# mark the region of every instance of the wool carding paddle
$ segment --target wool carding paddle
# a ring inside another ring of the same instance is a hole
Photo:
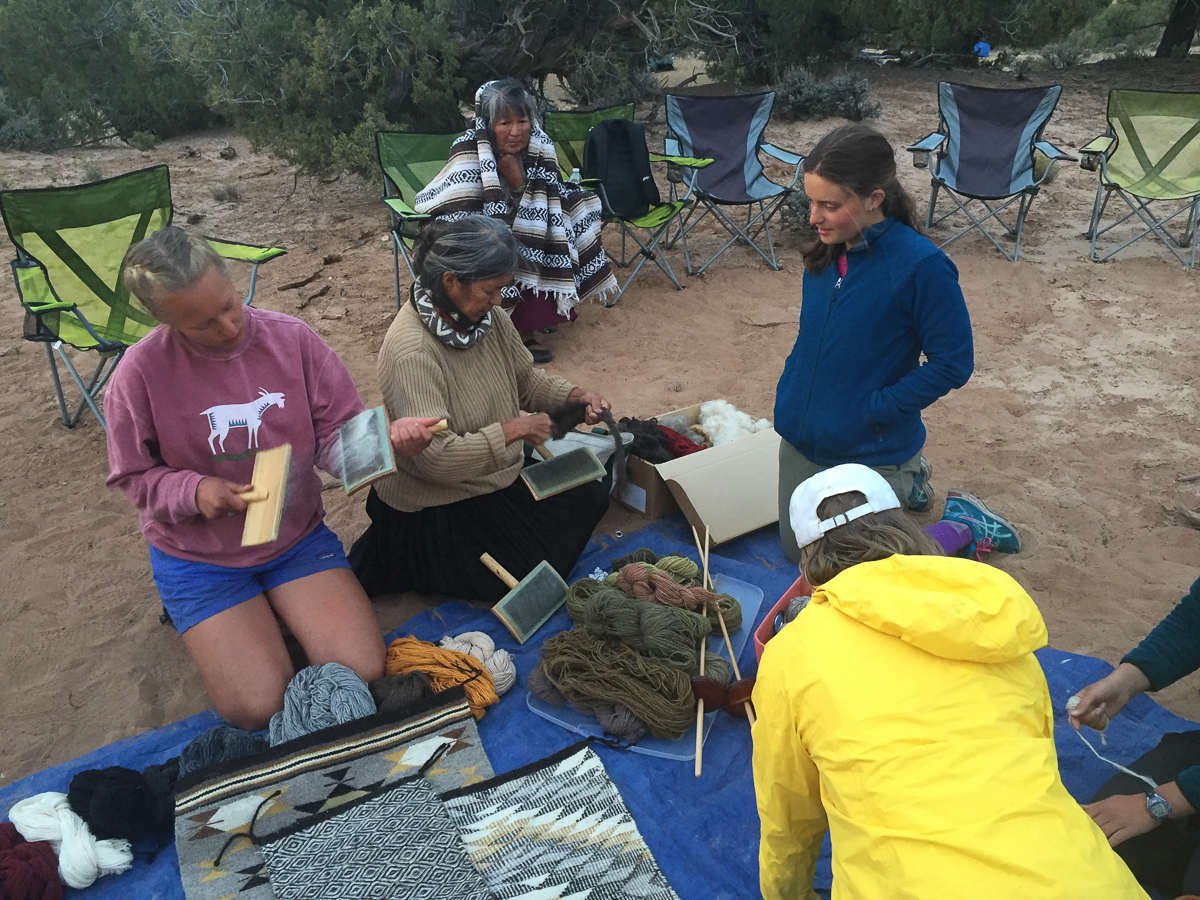
[[[351,494],[394,472],[396,468],[394,454],[389,433],[389,425],[384,407],[377,407],[360,412],[341,426],[338,433],[339,454],[343,485],[347,494]],[[428,428],[433,434],[447,430],[448,424],[444,419]]]
[[[256,453],[251,482],[251,490],[239,496],[247,502],[246,518],[243,531],[242,546],[254,546],[275,541],[279,532],[286,493],[292,450],[290,443]]]
[[[519,582],[487,552],[480,557],[482,563],[510,588],[509,593],[493,607],[493,611],[520,643],[524,644],[565,602],[567,594],[567,585],[548,562],[542,561],[523,579]]]
[[[581,447],[556,456],[542,445],[534,447],[544,462],[524,467],[520,474],[536,500],[543,500],[605,476],[606,470],[593,451],[587,447]]]

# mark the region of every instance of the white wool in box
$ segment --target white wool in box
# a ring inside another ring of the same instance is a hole
[[[715,446],[730,442],[755,433],[772,429],[772,424],[764,418],[756,421],[723,399],[705,402],[701,406],[699,424],[711,437]]]

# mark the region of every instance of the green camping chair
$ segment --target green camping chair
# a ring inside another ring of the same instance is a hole
[[[1099,182],[1089,232],[1092,261],[1104,261],[1144,236],[1154,233],[1183,265],[1191,269],[1196,266],[1197,237],[1200,226],[1200,93],[1112,91],[1109,96],[1106,133],[1082,147],[1081,168],[1099,171]],[[1146,228],[1097,260],[1096,239],[1136,215]],[[1100,229],[1100,222],[1110,198],[1115,192],[1131,210],[1114,223]],[[1176,235],[1169,230],[1168,223],[1186,214],[1186,226]],[[1160,215],[1164,203],[1171,206]]]
[[[126,349],[159,324],[129,292],[119,278],[124,254],[132,244],[171,224],[172,208],[168,167],[157,166],[91,184],[59,188],[0,191],[0,213],[18,255],[11,265],[20,299],[26,312],[24,338],[45,345],[64,427],[73,428],[86,408],[90,408],[103,428],[106,422],[96,401]],[[208,239],[221,256],[252,264],[248,304],[253,296],[258,265],[286,251]],[[64,345],[83,351],[97,351],[100,360],[88,381],[82,379]],[[56,354],[84,396],[74,413],[70,414],[58,370]]]
[[[580,185],[598,192],[602,200],[604,224],[617,224],[621,235],[621,250],[619,258],[610,257],[619,268],[627,268],[636,260],[637,264],[614,298],[605,303],[609,306],[616,305],[647,259],[653,260],[677,289],[683,289],[659,245],[664,243],[672,224],[678,225],[683,211],[694,205],[689,192],[682,198],[653,204],[645,215],[634,218],[623,218],[611,209],[600,180],[595,178],[581,178]],[[584,172],[585,150],[589,136],[600,123],[610,120],[634,120],[634,103],[582,112],[547,111],[544,116],[544,131],[554,142],[560,167],[567,174],[574,169]],[[696,159],[648,153],[650,162],[665,162],[678,166],[699,168],[712,163],[711,159]],[[637,248],[636,255],[631,256],[627,241],[632,241]],[[634,152],[646,153],[644,142]],[[686,262],[688,249],[685,238],[684,247]],[[638,231],[645,232],[644,240]]]
[[[543,128],[554,144],[563,180],[568,180],[574,170],[583,171],[584,146],[591,129],[600,122],[609,119],[633,120],[634,116],[634,103],[622,105],[586,111],[570,112],[549,110],[544,113]]]
[[[431,216],[417,213],[413,206],[415,196],[444,168],[451,146],[461,132],[449,134],[420,134],[381,131],[376,133],[378,154],[384,177],[385,194],[382,200],[390,209],[390,229],[393,241],[394,266],[397,306],[398,310],[403,302],[400,286],[399,261],[402,256],[411,276],[416,279],[409,252],[420,229]]]

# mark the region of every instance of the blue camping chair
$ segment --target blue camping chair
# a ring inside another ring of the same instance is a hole
[[[915,168],[931,168],[932,186],[926,221],[926,231],[961,210],[971,222],[942,243],[943,247],[977,227],[1009,261],[1017,260],[1024,222],[1032,202],[1057,161],[1075,159],[1041,138],[1061,93],[1061,86],[1014,89],[993,89],[941,82],[939,86],[940,129],[909,147]],[[987,220],[994,219],[1016,243],[1011,256],[986,227]],[[935,220],[934,216],[939,192],[943,187],[956,206]],[[1039,178],[1034,176],[1034,151],[1042,152],[1050,162]],[[1015,224],[1009,225],[998,215],[1014,203],[1018,204]],[[976,200],[987,212],[978,218],[969,205]]]
[[[680,184],[698,201],[680,222],[680,230],[669,242],[668,247],[683,238],[689,275],[700,274],[729,247],[738,242],[754,248],[773,269],[778,270],[768,222],[798,181],[803,156],[777,148],[762,139],[776,98],[774,93],[716,97],[668,95],[666,102],[668,133],[665,143],[666,156],[699,159],[711,158],[714,162],[702,168],[668,167],[672,201],[678,201]],[[710,213],[731,237],[700,269],[692,271],[686,243],[686,235]],[[778,184],[767,178],[758,156],[759,149],[795,169],[788,185]],[[746,206],[746,225],[740,225],[724,210],[729,206]],[[762,233],[767,241],[765,250],[754,241]]]

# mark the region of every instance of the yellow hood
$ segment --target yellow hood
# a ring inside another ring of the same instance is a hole
[[[1049,638],[1041,615],[1030,596],[1009,574],[968,559],[894,556],[889,559],[852,566],[813,592],[812,603],[824,603],[866,626],[945,659],[984,663],[999,663],[1013,660],[1046,645]]]

